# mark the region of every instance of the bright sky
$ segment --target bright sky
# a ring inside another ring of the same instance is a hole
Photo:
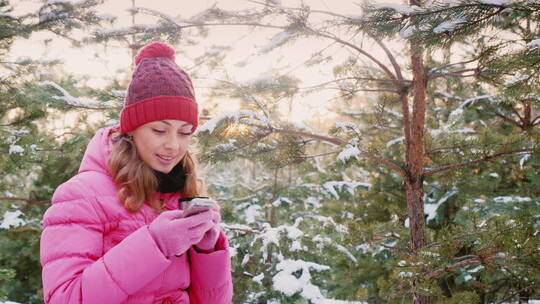
[[[238,27],[221,27],[212,29],[212,33],[200,46],[189,48],[188,57],[196,57],[212,49],[212,46],[229,45],[235,49],[224,59],[225,67],[238,82],[256,78],[278,67],[286,67],[285,71],[294,75],[302,80],[302,86],[308,86],[330,80],[331,64],[325,67],[305,68],[301,63],[308,59],[310,54],[327,46],[331,42],[327,40],[302,38],[298,43],[282,48],[270,54],[258,55],[258,50],[267,43],[269,38],[278,33],[276,30],[256,30],[255,34],[247,35],[246,28]],[[107,48],[100,46],[73,48],[64,40],[54,39],[45,47],[44,40],[54,37],[50,34],[33,35],[30,40],[17,41],[12,48],[13,59],[24,57],[39,59],[60,59],[64,62],[65,70],[78,76],[89,75],[91,78],[88,84],[94,86],[103,86],[110,78],[123,79],[127,74],[117,72],[131,65],[131,52],[124,46],[117,43],[110,44]],[[257,6],[246,0],[208,0],[186,1],[144,0],[135,0],[135,6],[161,11],[172,17],[189,17],[215,4],[222,9],[234,10]],[[328,115],[327,108],[333,106],[327,101],[335,95],[336,91],[327,91],[295,100],[293,106],[292,120],[300,123],[318,116]],[[359,1],[337,0],[307,0],[304,2],[314,9],[330,11],[341,14],[361,15]],[[126,10],[132,6],[132,0],[109,0],[98,8],[101,12],[119,17],[113,28],[121,28],[131,25],[131,15]],[[13,1],[16,10],[14,14],[36,10],[40,5],[39,1],[21,0],[17,3]],[[193,78],[199,102],[204,109],[205,90],[202,81]],[[351,53],[345,50],[334,52],[334,60],[337,62],[345,60]],[[153,24],[156,19],[137,14],[136,23]],[[190,59],[177,56],[176,63],[188,70],[191,65]],[[292,1],[282,0],[283,6],[298,7],[299,1]],[[237,66],[238,63],[247,59],[248,65]],[[236,103],[224,100],[223,105],[235,105]],[[399,3],[399,0],[374,1]],[[224,110],[235,110],[225,106]]]

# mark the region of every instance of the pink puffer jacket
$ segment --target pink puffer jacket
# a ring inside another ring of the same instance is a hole
[[[90,303],[94,304],[131,303],[173,303],[210,304],[230,303],[232,298],[232,283],[228,242],[222,231],[216,247],[220,250],[207,254],[197,253],[193,248],[178,258],[167,259],[161,252],[149,233],[148,224],[157,216],[146,203],[139,212],[130,213],[117,201],[117,189],[106,167],[111,131],[118,126],[100,129],[89,144],[82,161],[78,174],[57,188],[52,199],[53,204],[46,212],[43,220],[44,230],[41,236],[40,254],[45,303]],[[177,208],[178,194],[159,194],[169,210]]]

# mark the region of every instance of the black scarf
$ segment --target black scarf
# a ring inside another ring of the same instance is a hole
[[[155,170],[153,170],[156,177],[158,181],[157,191],[161,193],[170,193],[177,192],[183,189],[185,182],[186,177],[182,162],[178,163],[169,173],[165,173]]]

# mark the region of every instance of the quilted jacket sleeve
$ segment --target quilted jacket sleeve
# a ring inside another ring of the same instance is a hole
[[[73,181],[69,181],[58,188],[53,197],[53,204],[44,215],[44,230],[41,235],[40,254],[45,303],[120,303],[146,285],[169,266],[170,261],[165,258],[155,244],[149,233],[147,226],[143,226],[128,236],[105,254],[103,254],[103,223],[91,202],[92,198],[86,198],[80,193],[85,193],[84,186]]]
[[[189,292],[191,304],[201,304],[205,303],[222,304],[229,304],[232,300],[233,290],[228,240],[222,231],[216,245],[216,251],[207,254],[199,253],[192,247],[190,250],[190,265],[191,283]]]

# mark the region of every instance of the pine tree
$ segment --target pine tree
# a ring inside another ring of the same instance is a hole
[[[284,120],[281,103],[291,103],[304,92],[299,78],[276,69],[271,77],[259,77],[248,83],[231,78],[220,62],[230,47],[223,47],[195,59],[195,63],[207,66],[194,76],[209,71],[224,77],[215,85],[211,96],[217,100],[223,96],[239,100],[242,110],[229,113],[218,113],[211,107],[202,110],[208,120],[196,135],[203,150],[199,157],[207,167],[211,194],[223,203],[223,220],[233,248],[235,303],[281,302],[286,303],[316,303],[328,298],[388,303],[411,301],[418,303],[481,303],[531,299],[539,295],[538,176],[538,126],[536,59],[539,48],[536,40],[538,4],[534,1],[478,1],[424,2],[412,0],[409,5],[365,4],[362,17],[312,9],[307,5],[286,8],[278,1],[254,2],[257,8],[238,12],[213,7],[187,19],[137,7],[133,11],[155,15],[162,20],[151,28],[134,25],[125,29],[95,31],[93,41],[133,38],[131,47],[153,38],[194,43],[216,26],[244,26],[253,29],[276,29],[276,34],[261,51],[263,55],[314,36],[352,51],[353,56],[338,65],[325,50],[314,51],[304,64],[318,66],[334,65],[332,78],[309,91],[313,93],[334,88],[341,93],[334,101],[340,121],[324,120],[319,131]],[[383,56],[378,58],[365,46],[371,41]],[[313,15],[328,16],[324,22],[312,22]],[[62,169],[61,161],[50,165],[51,170]]]
[[[491,102],[494,98],[471,97],[459,104],[441,106],[427,103],[430,90],[435,96],[440,82],[451,84],[453,78],[475,77],[493,87],[477,86],[473,93],[478,96],[486,90],[503,100],[508,100],[508,93],[516,95],[515,81],[511,82],[512,90],[499,91],[501,70],[497,71],[510,57],[491,57],[495,49],[503,48],[489,30],[501,24],[500,28],[512,32],[507,22],[496,20],[492,23],[486,22],[491,18],[498,17],[512,20],[523,16],[523,7],[514,15],[503,12],[508,5],[504,3],[480,2],[472,4],[423,4],[413,0],[410,7],[395,5],[366,6],[365,16],[361,18],[337,16],[354,33],[361,32],[378,44],[387,57],[388,65],[373,57],[359,46],[319,29],[313,28],[308,22],[309,8],[288,9],[274,2],[265,2],[265,9],[287,16],[290,23],[279,28],[285,29],[277,46],[303,35],[310,35],[328,38],[351,48],[371,60],[375,66],[364,70],[369,73],[350,75],[351,84],[347,87],[348,98],[356,92],[359,85],[365,85],[358,90],[372,90],[387,92],[380,101],[377,115],[387,115],[387,107],[391,111],[399,110],[400,125],[389,127],[395,131],[401,129],[403,145],[393,152],[398,154],[386,155],[381,137],[396,132],[380,132],[372,137],[361,131],[341,142],[347,143],[345,154],[365,157],[397,173],[402,179],[408,216],[407,220],[411,239],[396,250],[407,253],[407,259],[397,263],[394,273],[388,280],[388,284],[380,283],[392,295],[386,299],[391,302],[409,294],[415,303],[427,303],[433,300],[445,302],[444,297],[451,297],[454,302],[504,299],[520,294],[534,294],[537,287],[535,269],[522,276],[536,283],[518,284],[501,293],[498,288],[470,289],[466,286],[471,276],[465,266],[508,264],[521,272],[538,259],[535,217],[527,213],[538,208],[534,198],[506,198],[502,196],[490,196],[491,201],[531,202],[520,215],[506,212],[502,219],[489,217],[497,206],[478,208],[488,225],[485,229],[478,222],[481,217],[469,219],[463,217],[463,202],[471,197],[457,189],[456,179],[466,177],[473,180],[476,176],[467,174],[471,166],[485,166],[488,161],[505,163],[512,159],[512,155],[530,155],[537,150],[537,136],[533,129],[537,120],[533,115],[531,89],[523,86],[521,93],[527,97],[518,101],[517,110],[524,109],[522,115],[511,105]],[[482,33],[481,52],[475,52],[472,59],[427,67],[425,61],[427,47],[434,51],[434,44],[467,38],[476,33]],[[412,70],[406,74],[392,53],[378,37],[394,37],[399,33],[409,40],[409,61]],[[454,280],[463,286],[455,288],[455,295],[447,285],[445,294],[440,287],[443,275],[454,276],[454,268],[464,272]],[[427,219],[439,218],[432,225],[444,228],[442,232],[425,230],[424,202],[442,216],[429,212]],[[277,135],[284,130],[261,119],[263,128]],[[515,243],[530,244],[517,255],[507,259],[508,252],[514,252]],[[488,101],[487,110],[466,112],[472,103],[480,104]],[[497,280],[487,279],[488,284],[510,281],[510,276],[503,276]],[[256,113],[241,117],[236,116],[230,123],[238,123],[243,118],[255,118]],[[508,123],[528,132],[508,132]],[[515,73],[516,65],[506,65],[506,72]],[[466,63],[476,62],[481,67],[467,68]],[[425,121],[428,113],[441,120]],[[493,228],[501,232],[495,239],[491,239]],[[311,136],[309,134],[288,130],[289,134]],[[432,252],[428,248],[444,246],[439,252]],[[535,2],[528,2],[530,12],[534,12]],[[491,273],[479,277],[479,283],[490,277]],[[531,81],[530,70],[521,80]],[[397,271],[398,266],[409,268],[410,272]],[[251,26],[270,27],[261,22]],[[400,104],[401,108],[393,109],[391,104]],[[534,20],[528,19],[522,23],[530,24]],[[532,68],[522,60],[524,68]],[[231,150],[238,149],[233,145],[228,145]],[[395,214],[398,220],[403,214]],[[433,258],[445,255],[445,259]],[[490,112],[496,114],[486,118]],[[430,133],[425,132],[426,124]],[[256,130],[261,131],[260,123]],[[445,10],[444,5],[452,7]],[[480,25],[486,32],[479,30]],[[456,21],[456,16],[463,18]]]
[[[51,72],[58,71],[59,61],[36,61],[27,59],[16,61],[9,61],[10,47],[17,40],[31,38],[33,34],[40,32],[49,32],[59,37],[68,37],[71,32],[102,21],[92,9],[98,1],[63,2],[45,3],[35,12],[17,16],[11,12],[16,4],[0,0],[0,168],[2,168],[2,178],[0,182],[0,214],[3,220],[0,229],[0,300],[7,299],[29,303],[42,303],[41,272],[39,261],[39,238],[42,228],[40,220],[44,211],[48,205],[53,189],[77,170],[76,163],[81,157],[81,144],[89,135],[84,133],[76,134],[71,141],[66,143],[63,137],[70,134],[52,134],[46,127],[55,116],[84,105],[72,103],[78,100],[67,91],[75,91],[75,79],[68,77],[54,77]],[[70,39],[73,44],[78,45],[76,40]],[[84,125],[84,120],[80,120],[80,126]],[[50,75],[42,71],[51,71]]]

